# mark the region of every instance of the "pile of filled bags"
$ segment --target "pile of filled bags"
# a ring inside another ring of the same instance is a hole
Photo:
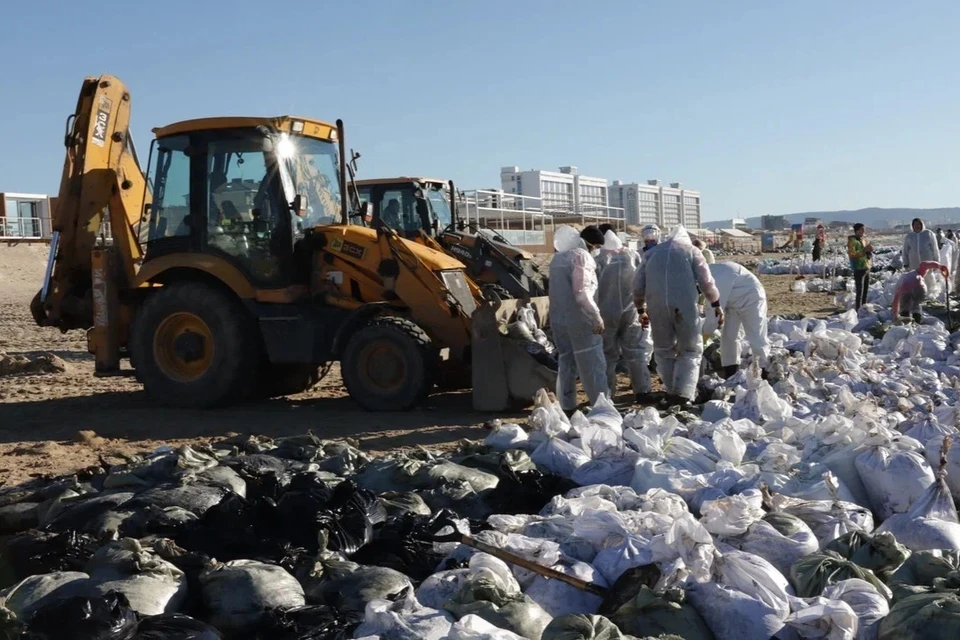
[[[733,639],[896,639],[960,637],[960,440],[955,426],[960,402],[958,336],[936,324],[889,328],[866,309],[821,320],[771,319],[772,362],[766,379],[752,366],[726,380],[703,376],[701,414],[646,408],[623,413],[606,398],[568,418],[548,391],[541,391],[525,424],[495,421],[484,442],[465,442],[445,454],[419,448],[373,458],[351,443],[304,436],[272,440],[247,435],[197,447],[164,448],[129,460],[107,462],[67,478],[41,479],[0,492],[0,638],[165,639],[243,639],[608,640],[642,638]],[[572,580],[544,576],[536,565],[556,570]]]
[[[766,258],[758,262],[757,267],[758,273],[768,275],[803,274],[808,275],[834,274],[844,276],[853,275],[845,251],[825,251],[819,262],[813,262],[810,253],[802,254],[781,258]],[[901,269],[903,265],[899,249],[891,247],[878,247],[872,258],[871,272],[876,273]]]

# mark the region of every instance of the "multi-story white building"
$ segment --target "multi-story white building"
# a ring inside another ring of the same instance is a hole
[[[574,214],[598,214],[605,211],[608,204],[608,188],[607,179],[580,175],[575,166],[560,167],[558,171],[530,170],[522,171],[516,166],[501,167],[501,185],[504,192],[541,199],[541,208],[545,211],[556,211]]]
[[[659,180],[649,180],[645,183],[624,183],[616,180],[608,189],[608,199],[610,206],[624,208],[627,224],[637,225],[656,224],[664,229],[670,229],[682,224],[688,228],[695,229],[700,228],[702,217],[700,192],[686,189],[679,183],[672,183],[668,186],[663,186]]]

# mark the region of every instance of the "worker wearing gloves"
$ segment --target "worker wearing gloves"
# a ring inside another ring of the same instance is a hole
[[[591,252],[598,252],[605,239],[596,226],[586,227],[580,235],[571,227],[565,225],[555,229],[554,240],[555,254],[550,262],[549,320],[558,357],[557,395],[563,410],[571,414],[578,406],[576,381],[578,376],[591,403],[595,403],[601,393],[611,396],[606,380],[606,365],[603,354],[603,338],[604,325],[596,300],[598,285],[596,264]]]
[[[603,335],[603,349],[606,362],[606,375],[607,385],[613,392],[617,387],[616,369],[621,357],[629,374],[633,391],[640,402],[651,392],[651,378],[649,364],[652,353],[652,345],[645,345],[643,341],[643,331],[637,310],[632,301],[632,293],[635,275],[641,259],[636,252],[624,246],[618,236],[609,230],[605,235],[605,242],[602,253],[608,256],[599,278],[598,302],[605,329]]]
[[[931,261],[935,262],[939,260],[939,248],[936,236],[932,230],[925,229],[923,221],[916,217],[912,222],[912,231],[906,234],[902,249],[904,269],[908,271],[915,270],[922,262]]]
[[[681,226],[673,236],[649,250],[643,257],[634,281],[634,301],[643,323],[648,316],[650,323],[657,369],[670,400],[685,405],[695,398],[703,347],[701,335],[703,322],[698,306],[698,286],[711,305],[721,327],[724,320],[717,287],[702,253],[692,243],[687,231]]]
[[[929,271],[939,270],[945,279],[950,275],[947,267],[935,261],[924,261],[916,269],[909,271],[902,275],[897,285],[892,305],[893,322],[900,325],[902,317],[911,317],[918,325],[922,320],[922,304],[927,294],[927,287],[924,278]]]
[[[742,265],[732,262],[724,262],[708,265],[715,282],[725,319],[721,330],[720,347],[721,361],[726,378],[736,374],[740,364],[741,344],[740,336],[742,327],[753,356],[763,369],[767,368],[770,352],[767,331],[767,301],[764,288],[757,277]],[[714,316],[708,315],[704,321],[703,334],[712,334],[718,327]]]

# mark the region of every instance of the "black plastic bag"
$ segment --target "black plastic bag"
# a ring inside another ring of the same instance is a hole
[[[419,516],[408,512],[398,517],[392,518],[375,529],[373,540],[351,556],[352,561],[362,564],[391,568],[407,575],[417,585],[433,573],[447,554],[433,550],[435,534],[433,524],[445,512],[441,512],[436,516]]]
[[[320,513],[328,509],[334,491],[315,474],[305,473],[295,474],[277,501],[277,516],[284,525],[290,542],[316,552],[318,547],[317,534],[319,529],[318,518]]]
[[[350,480],[345,480],[334,489],[327,511],[318,515],[318,525],[327,532],[327,549],[339,552],[348,557],[373,539],[373,526],[386,521],[386,509],[372,492],[361,489]]]
[[[102,546],[91,536],[71,531],[60,533],[53,533],[31,530],[7,539],[0,549],[0,588],[5,588],[31,575],[45,574],[60,571],[83,571],[88,560]]]
[[[175,613],[148,617],[140,621],[131,640],[221,640],[225,637],[214,627],[185,615]]]
[[[123,595],[115,592],[109,592],[98,598],[75,597],[56,601],[38,610],[29,623],[27,631],[24,635],[24,640],[63,640],[66,636],[73,640],[132,640],[137,627],[136,616]]]
[[[196,521],[187,523],[173,538],[180,547],[216,558],[221,561],[257,558],[274,558],[283,555],[283,542],[287,534],[272,502],[264,499],[245,499],[235,494],[229,494],[218,504],[208,510]]]
[[[268,619],[254,636],[258,640],[347,640],[353,637],[353,632],[364,619],[363,612],[340,612],[336,608],[324,605],[316,605],[284,609],[275,609],[269,612]]]
[[[498,486],[484,496],[485,502],[493,508],[496,513],[509,515],[537,513],[557,495],[562,495],[578,486],[566,478],[536,470],[515,471],[507,467],[501,471]]]

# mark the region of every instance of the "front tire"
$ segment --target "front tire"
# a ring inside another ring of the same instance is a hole
[[[167,285],[147,298],[136,314],[130,341],[132,363],[148,395],[160,403],[175,407],[206,408],[246,401],[252,386],[260,354],[259,343],[254,321],[240,304],[220,289],[203,283],[187,282]]]
[[[402,411],[409,410],[426,398],[432,388],[435,375],[436,357],[429,338],[419,326],[407,319],[390,316],[380,316],[353,334],[346,346],[341,361],[341,371],[345,385],[350,395],[360,406],[369,411]]]

